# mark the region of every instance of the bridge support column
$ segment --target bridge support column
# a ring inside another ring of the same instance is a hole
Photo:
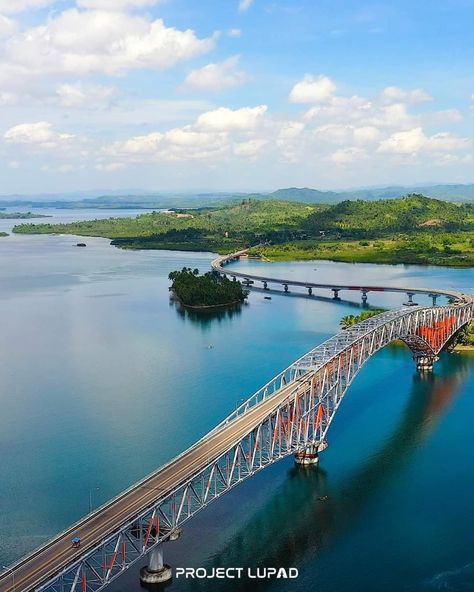
[[[432,299],[432,303],[433,307],[437,305],[437,299],[439,295],[435,294],[429,294],[429,295]]]
[[[368,299],[367,292],[366,290],[362,290],[362,297],[361,297],[363,305],[364,304],[366,304]]]
[[[412,292],[407,292],[408,301],[404,304],[407,306],[415,306],[416,304],[413,300],[413,296],[416,294]]]
[[[319,460],[318,445],[310,445],[302,451],[295,454],[295,464],[302,466],[308,466],[318,464]]]
[[[287,293],[289,292],[288,284],[284,284],[284,292]]]
[[[308,287],[308,295],[311,296],[312,296],[313,293],[312,288],[313,287]]]
[[[163,562],[163,544],[161,543],[151,551],[148,566],[143,567],[140,571],[140,579],[143,584],[158,584],[170,580],[172,577],[172,571],[171,567]]]
[[[415,363],[418,371],[423,373],[424,372],[429,372],[433,370],[433,365],[438,358],[437,356],[427,355],[424,354],[420,355],[414,356]]]
[[[334,289],[332,289],[334,296],[333,294],[333,299],[336,300],[340,300],[339,293],[339,289],[332,288]]]
[[[266,281],[265,282],[264,280],[263,285],[264,290],[268,290],[268,285]]]

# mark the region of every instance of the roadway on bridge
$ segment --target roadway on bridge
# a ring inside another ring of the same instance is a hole
[[[295,381],[260,403],[246,413],[199,442],[169,464],[160,469],[138,484],[84,520],[26,558],[0,577],[0,592],[14,592],[12,569],[14,572],[15,592],[29,592],[49,578],[60,572],[62,568],[78,559],[96,544],[108,536],[121,525],[127,523],[159,499],[163,497],[207,465],[231,448],[278,406],[293,392],[299,381]],[[79,536],[81,540],[81,548],[77,549],[72,548],[71,541],[72,536]]]

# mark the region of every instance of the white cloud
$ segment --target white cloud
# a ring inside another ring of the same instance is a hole
[[[241,12],[248,10],[252,5],[253,4],[253,0],[240,0],[239,3],[238,7]]]
[[[10,144],[20,144],[37,146],[43,148],[55,148],[62,143],[68,142],[75,137],[70,134],[56,132],[49,122],[42,121],[42,122],[20,124],[13,127],[6,131],[4,135],[5,141]]]
[[[431,96],[422,89],[419,88],[410,90],[406,90],[396,86],[390,86],[385,88],[382,94],[384,99],[389,102],[393,102],[397,103],[401,102],[412,103],[419,103],[433,100]]]
[[[241,29],[235,28],[233,28],[229,30],[228,29],[227,33],[229,37],[238,38],[242,36],[242,32]]]
[[[5,106],[14,105],[17,103],[18,99],[17,95],[13,93],[7,92],[0,92],[0,106]]]
[[[370,144],[376,142],[380,139],[381,133],[379,129],[373,126],[363,126],[359,127],[355,127],[353,130],[354,141],[359,144],[363,145]]]
[[[6,14],[10,14],[19,13],[28,10],[43,8],[52,4],[57,0],[0,0],[0,13]]]
[[[222,107],[218,109],[201,114],[198,118],[196,125],[200,128],[220,131],[243,130],[253,130],[261,123],[267,110],[267,105],[262,105],[252,108],[248,107],[234,110]]]
[[[116,93],[116,88],[98,85],[85,85],[79,82],[75,84],[61,84],[56,89],[56,94],[59,98],[60,104],[66,107],[85,107],[89,109],[108,106]]]
[[[17,31],[18,27],[17,23],[14,20],[0,14],[0,40],[3,38],[7,38],[13,35]]]
[[[257,139],[253,140],[250,140],[246,142],[235,143],[233,150],[235,155],[246,157],[253,157],[259,154],[263,147],[268,143],[267,140],[261,139]]]
[[[290,93],[289,98],[290,102],[297,103],[312,103],[325,102],[331,98],[336,89],[336,85],[331,79],[326,76],[322,75],[316,77],[309,74],[305,74],[304,79],[295,84]]]
[[[96,170],[109,173],[114,172],[118,170],[122,169],[126,166],[122,163],[113,162],[111,163],[99,163],[95,166]]]
[[[160,0],[77,0],[77,5],[84,8],[112,11],[119,11],[131,8],[141,8],[156,5]]]
[[[186,78],[184,86],[191,89],[203,91],[219,91],[224,89],[238,86],[244,83],[247,78],[245,72],[237,69],[239,60],[239,56],[233,56],[220,63],[211,63],[199,69],[191,71]]]
[[[466,138],[460,138],[452,134],[446,133],[439,133],[430,137],[426,136],[422,128],[418,127],[410,130],[395,133],[380,143],[378,150],[379,152],[399,154],[416,154],[423,150],[434,152],[446,152],[460,150],[467,148],[471,145],[471,141]]]
[[[355,147],[346,148],[340,149],[330,155],[330,160],[336,164],[343,165],[366,159],[367,157],[367,153],[363,149]]]
[[[47,75],[86,75],[96,73],[117,75],[133,69],[163,70],[171,67],[179,61],[189,59],[207,52],[215,46],[216,35],[200,40],[191,29],[183,31],[165,26],[161,19],[154,20],[141,16],[134,16],[124,13],[100,11],[82,11],[71,9],[63,12],[42,25],[31,28],[11,37],[0,48],[2,59],[0,66],[0,83],[15,78],[35,78]]]

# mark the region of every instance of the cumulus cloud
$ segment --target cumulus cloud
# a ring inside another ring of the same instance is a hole
[[[238,86],[244,83],[247,78],[245,72],[237,69],[239,61],[239,56],[233,56],[220,63],[212,63],[190,72],[185,80],[184,86],[190,89],[202,91],[219,91],[224,89]]]
[[[36,146],[42,148],[55,148],[60,144],[68,142],[75,137],[70,134],[56,132],[50,123],[45,121],[33,123],[25,123],[14,126],[5,132],[4,139],[7,143],[14,144],[19,144]]]
[[[240,0],[238,5],[239,11],[243,12],[247,10],[252,6],[253,2],[253,0]]]
[[[449,133],[439,133],[428,137],[420,126],[409,130],[395,133],[380,143],[378,150],[379,152],[399,154],[416,154],[423,150],[434,152],[445,152],[461,150],[467,148],[471,145],[471,141],[466,138],[461,138]]]
[[[99,85],[86,85],[80,82],[73,84],[61,84],[56,89],[56,95],[58,96],[60,104],[66,107],[84,107],[89,108],[105,107],[109,105],[116,92],[116,88]]]
[[[267,140],[261,139],[256,139],[245,142],[239,142],[235,143],[233,150],[235,155],[246,157],[253,157],[258,155],[261,151],[267,144]]]
[[[0,13],[6,14],[10,14],[19,13],[28,10],[43,8],[52,4],[57,0],[0,0]]]
[[[201,114],[193,124],[178,127],[162,132],[155,132],[130,138],[122,142],[116,142],[104,149],[102,157],[113,162],[121,162],[188,161],[214,161],[219,158],[235,155],[248,158],[255,158],[268,142],[260,128],[267,109],[266,105],[252,108],[233,109],[223,108]]]
[[[389,86],[384,89],[382,95],[387,102],[391,102],[420,103],[433,100],[431,96],[427,92],[422,89],[418,88],[410,90],[406,90],[396,86]]]
[[[267,110],[267,105],[261,105],[253,108],[248,107],[234,110],[228,108],[222,107],[218,109],[201,114],[198,118],[196,124],[200,128],[220,131],[243,130],[252,130],[262,123],[264,117]]]
[[[238,38],[242,36],[242,32],[241,29],[235,28],[233,28],[229,30],[228,29],[227,33],[229,37]]]
[[[7,38],[13,35],[17,31],[18,27],[17,23],[12,19],[0,14],[0,40]]]
[[[331,98],[336,89],[336,85],[331,79],[326,76],[322,75],[316,77],[309,74],[305,74],[304,79],[295,84],[290,93],[289,98],[290,102],[297,103],[315,103],[324,102]]]
[[[0,81],[18,77],[28,78],[49,75],[85,75],[97,73],[116,75],[135,69],[165,70],[178,62],[204,54],[214,47],[216,35],[209,38],[199,39],[192,30],[180,30],[166,26],[161,19],[154,20],[141,16],[134,16],[124,13],[100,11],[82,11],[71,9],[63,12],[42,25],[30,28],[9,38],[7,42],[0,46]]]
[[[368,155],[363,149],[355,147],[351,147],[347,148],[340,149],[330,155],[329,159],[336,164],[343,165],[366,159]]]
[[[85,8],[102,10],[113,11],[119,11],[131,8],[142,8],[156,5],[160,0],[77,0],[76,2],[78,6]]]

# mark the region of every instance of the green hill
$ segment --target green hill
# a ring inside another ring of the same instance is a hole
[[[308,217],[304,224],[305,228],[312,234],[319,230],[337,232],[343,236],[361,237],[370,236],[380,236],[388,233],[436,231],[457,231],[474,230],[474,204],[464,204],[460,205],[426,197],[418,194],[411,194],[403,198],[372,201],[344,201],[322,211],[315,212]]]

